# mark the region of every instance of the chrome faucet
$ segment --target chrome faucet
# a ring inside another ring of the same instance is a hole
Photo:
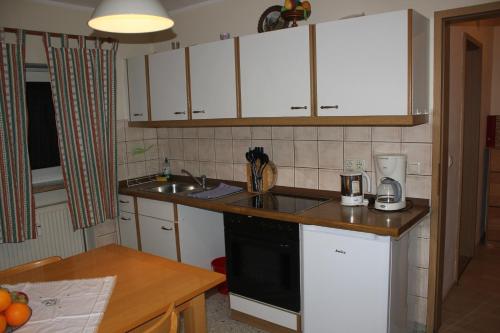
[[[200,176],[200,179],[199,179],[194,176],[188,171],[184,169],[182,169],[181,172],[186,174],[192,178],[197,184],[201,186],[203,190],[206,190],[207,188],[207,179],[206,175],[204,175]]]

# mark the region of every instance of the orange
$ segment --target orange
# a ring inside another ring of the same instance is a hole
[[[11,305],[12,301],[11,296],[8,290],[4,289],[0,289],[0,313],[6,309]]]
[[[5,315],[8,325],[16,327],[16,326],[20,326],[27,322],[31,315],[31,309],[28,305],[21,303],[14,303],[9,306],[5,312]]]
[[[4,333],[6,330],[6,328],[7,324],[6,319],[4,315],[0,313],[0,333]]]

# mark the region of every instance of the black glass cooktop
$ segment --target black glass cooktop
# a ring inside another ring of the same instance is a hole
[[[231,203],[233,205],[245,207],[256,208],[287,213],[296,213],[311,209],[330,199],[322,198],[303,197],[270,193],[270,192],[258,195]]]

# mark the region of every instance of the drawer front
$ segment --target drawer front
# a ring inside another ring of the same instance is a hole
[[[136,225],[136,218],[134,213],[120,212],[119,222],[120,240],[120,244],[133,249],[138,250],[137,228]]]
[[[119,195],[119,211],[133,213],[135,213],[134,201],[134,197],[126,195]]]
[[[177,253],[175,231],[174,223],[169,221],[162,220],[146,216],[139,215],[140,236],[141,238],[142,251],[177,261]]]
[[[138,214],[140,215],[152,217],[163,220],[174,221],[174,204],[172,203],[161,201],[146,199],[142,198],[138,198]]]

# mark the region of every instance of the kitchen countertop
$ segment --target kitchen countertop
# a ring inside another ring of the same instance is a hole
[[[236,194],[212,200],[190,198],[184,194],[169,194],[150,192],[147,189],[166,184],[166,182],[155,182],[127,187],[125,182],[120,182],[119,194],[122,194],[163,201],[220,212],[227,212],[255,216],[289,222],[336,228],[370,233],[387,236],[398,237],[420,220],[429,212],[428,200],[409,198],[414,206],[402,212],[385,212],[362,206],[352,207],[340,205],[340,192],[284,187],[276,186],[271,193],[299,196],[322,198],[330,199],[316,207],[304,211],[291,214],[255,208],[237,206],[230,203],[256,195],[245,191]],[[246,188],[246,183],[230,181],[222,181],[225,183]],[[185,182],[191,179],[181,176],[175,176],[173,181]],[[209,180],[209,184],[218,184],[220,180]]]

